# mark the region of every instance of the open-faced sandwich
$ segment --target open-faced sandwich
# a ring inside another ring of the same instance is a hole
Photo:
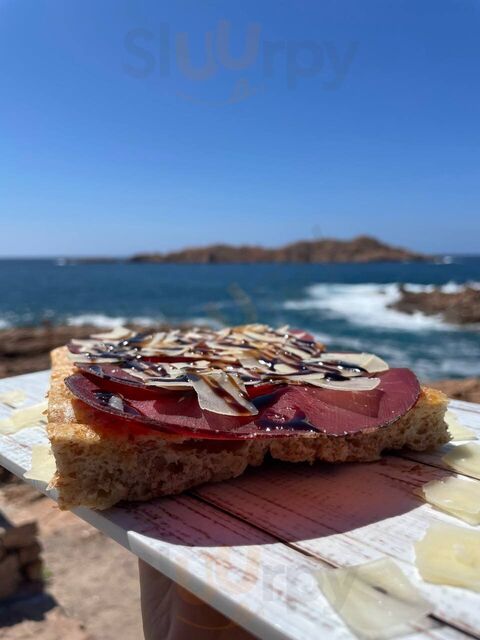
[[[382,359],[367,353],[330,353],[307,332],[254,324],[213,331],[203,328],[137,334],[125,328],[93,335],[87,340],[76,340],[52,352],[52,375],[49,395],[48,432],[58,469],[53,481],[62,509],[83,505],[103,510],[121,500],[145,500],[182,491],[200,483],[237,477],[250,465],[261,465],[266,456],[292,462],[323,460],[333,462],[377,460],[383,450],[406,447],[422,451],[444,444],[449,438],[444,417],[447,399],[441,392],[421,386],[409,369],[390,369]]]

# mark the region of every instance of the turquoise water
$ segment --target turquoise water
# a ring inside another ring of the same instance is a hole
[[[480,331],[460,329],[421,315],[409,316],[388,309],[388,304],[398,298],[398,283],[406,283],[419,290],[432,285],[441,285],[452,291],[468,282],[480,283],[480,258],[456,258],[452,264],[365,264],[291,265],[287,264],[231,265],[78,264],[61,266],[54,260],[0,260],[0,327],[36,324],[46,320],[57,323],[79,324],[88,322],[111,326],[130,320],[139,322],[168,321],[207,322],[214,325],[259,321],[276,325],[286,323],[312,331],[334,348],[374,351],[396,366],[411,366],[420,376],[434,378],[480,375]]]

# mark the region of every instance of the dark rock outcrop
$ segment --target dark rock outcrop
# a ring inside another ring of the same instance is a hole
[[[444,392],[448,397],[460,400],[480,403],[480,378],[466,378],[464,379],[450,379],[430,381],[427,384]]]
[[[444,292],[439,289],[435,289],[427,292],[412,292],[402,288],[400,300],[391,305],[392,308],[408,314],[412,314],[419,311],[427,315],[440,315],[446,322],[462,325],[480,323],[480,290],[469,287],[466,287],[460,291],[451,293]]]

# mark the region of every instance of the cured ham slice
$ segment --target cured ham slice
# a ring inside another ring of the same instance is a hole
[[[373,431],[387,426],[409,411],[418,399],[420,387],[416,376],[409,369],[391,369],[374,374],[378,381],[376,388],[368,391],[343,391],[307,385],[269,384],[247,388],[246,405],[253,404],[257,415],[223,415],[201,407],[194,389],[171,391],[163,389],[151,389],[133,384],[126,378],[122,380],[92,375],[85,368],[82,373],[76,373],[65,380],[67,386],[74,396],[100,412],[111,414],[119,419],[142,424],[159,431],[173,433],[190,438],[241,439],[255,437],[269,438],[321,434],[333,436],[343,436]]]

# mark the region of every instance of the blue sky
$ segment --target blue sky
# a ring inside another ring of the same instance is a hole
[[[480,151],[479,104],[480,4],[466,0],[378,1],[368,0],[237,2],[179,0],[175,2],[0,0],[0,256],[127,254],[215,242],[281,244],[295,239],[325,236],[345,238],[368,232],[390,242],[425,251],[480,253]],[[206,66],[205,37],[211,37],[210,66]],[[241,59],[248,43],[251,55]]]

